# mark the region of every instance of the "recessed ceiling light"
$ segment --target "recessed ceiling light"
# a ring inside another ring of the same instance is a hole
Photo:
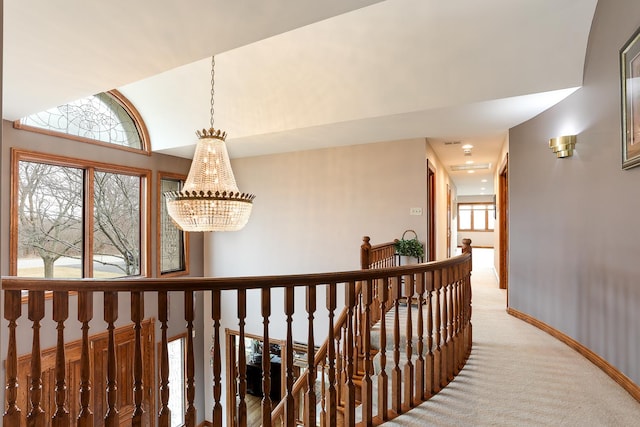
[[[486,183],[487,181],[487,179],[482,179],[481,181],[482,183]]]
[[[461,147],[465,150],[469,150],[473,148],[473,145],[469,144],[466,144]]]
[[[482,192],[483,191],[487,189],[485,187],[481,187]]]
[[[467,172],[470,174],[475,173],[475,170],[468,170]]]
[[[472,164],[475,162],[472,160],[468,160],[464,163],[468,164]]]

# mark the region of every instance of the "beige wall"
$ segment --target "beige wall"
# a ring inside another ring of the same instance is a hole
[[[399,239],[405,229],[414,229],[422,242],[426,239],[426,216],[409,216],[410,207],[418,207],[426,211],[425,150],[425,139],[406,140],[237,159],[232,164],[240,190],[256,194],[252,216],[247,226],[239,232],[210,234],[207,239],[207,246],[211,251],[206,273],[216,276],[228,276],[307,273],[359,269],[359,249],[364,235],[370,235],[373,244]]]
[[[598,4],[592,26],[586,58],[583,87],[558,105],[510,131],[510,253],[509,302],[511,307],[528,314],[567,334],[602,357],[637,384],[640,380],[640,269],[638,256],[640,197],[640,167],[625,171],[621,170],[621,126],[620,111],[619,50],[640,26],[640,3],[636,0],[600,0]],[[548,140],[552,137],[566,134],[571,130],[577,134],[576,152],[572,158],[557,159],[548,148]]]

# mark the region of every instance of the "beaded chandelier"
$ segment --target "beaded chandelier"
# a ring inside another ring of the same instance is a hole
[[[247,223],[251,213],[254,195],[239,192],[231,167],[225,142],[226,132],[214,129],[213,125],[214,101],[214,72],[215,60],[212,56],[211,87],[211,111],[210,128],[197,131],[198,140],[193,160],[184,186],[181,191],[173,191],[164,193],[169,215],[182,230],[190,232],[221,231],[234,231],[242,229]]]

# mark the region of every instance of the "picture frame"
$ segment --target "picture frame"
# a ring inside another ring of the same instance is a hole
[[[622,169],[629,169],[640,165],[640,30],[639,28],[620,50],[621,105],[622,119]]]

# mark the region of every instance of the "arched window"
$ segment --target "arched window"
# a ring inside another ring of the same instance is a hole
[[[147,132],[141,117],[133,105],[118,91],[112,90],[75,101],[38,113],[22,118],[14,123],[14,127],[27,130],[60,136],[75,140],[112,146],[131,151],[150,153],[150,146]]]

